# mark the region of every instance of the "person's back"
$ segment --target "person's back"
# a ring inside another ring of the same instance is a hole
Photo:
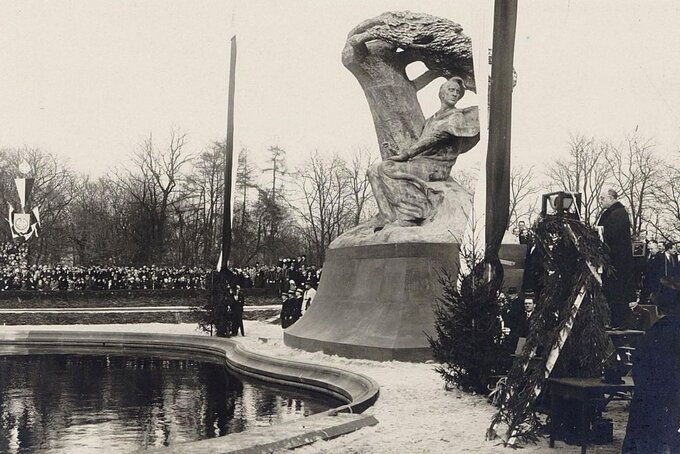
[[[667,314],[653,325],[638,342],[634,356],[633,377],[635,385],[634,397],[630,410],[627,430],[622,452],[626,454],[641,453],[650,454],[671,452],[676,453],[680,452],[680,369],[680,278],[668,279],[663,277],[660,283],[669,290],[659,302],[660,309]]]

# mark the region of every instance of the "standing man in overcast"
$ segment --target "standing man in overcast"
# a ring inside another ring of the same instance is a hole
[[[611,327],[621,327],[625,325],[629,309],[628,303],[636,300],[633,275],[634,269],[634,262],[632,254],[631,225],[627,211],[619,201],[617,192],[610,188],[605,188],[599,196],[600,205],[603,209],[597,225],[603,227],[603,239],[609,250],[608,252],[610,261],[602,276],[603,290],[611,312]]]

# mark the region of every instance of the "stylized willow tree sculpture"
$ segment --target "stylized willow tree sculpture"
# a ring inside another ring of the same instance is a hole
[[[379,16],[362,22],[349,33],[342,55],[343,64],[354,74],[364,91],[372,113],[379,144],[387,143],[396,145],[397,149],[404,149],[416,140],[422,131],[425,119],[417,97],[417,92],[438,77],[450,78],[457,75],[463,79],[468,89],[475,91],[475,86],[471,42],[470,38],[463,34],[461,26],[449,20],[428,15],[408,12],[387,12]],[[406,66],[419,60],[427,67],[427,71],[413,81],[406,75]],[[386,159],[391,154],[387,148],[381,148],[382,159]]]

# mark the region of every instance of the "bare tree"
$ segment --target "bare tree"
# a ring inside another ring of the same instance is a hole
[[[122,173],[118,173],[116,181],[138,205],[141,216],[137,225],[135,238],[137,243],[139,253],[135,259],[136,263],[147,263],[164,259],[168,221],[171,205],[175,200],[177,186],[181,177],[181,170],[188,160],[189,156],[185,149],[188,134],[172,129],[166,149],[161,151],[155,146],[151,135],[140,144],[133,157],[134,167]]]
[[[312,249],[316,263],[323,263],[326,249],[331,241],[351,226],[356,218],[353,209],[353,196],[345,162],[335,154],[329,158],[321,156],[315,151],[309,158],[306,165],[297,171],[293,181],[299,195],[298,199],[292,200],[290,204],[292,211],[298,215],[301,221],[300,232]]]
[[[222,202],[224,186],[224,142],[214,142],[200,153],[192,162],[191,172],[187,175],[182,186],[181,206],[175,201],[177,216],[182,216],[181,223],[179,218],[175,220],[180,225],[187,236],[187,240],[191,245],[191,256],[203,266],[216,263],[220,237],[223,206]]]
[[[546,175],[549,180],[550,187],[554,189],[581,193],[583,205],[581,214],[584,221],[589,224],[593,224],[599,211],[598,204],[598,197],[607,180],[609,169],[606,159],[607,145],[596,143],[594,139],[578,135],[570,137],[568,157],[564,159],[558,159],[549,166]]]
[[[521,218],[526,218],[530,223],[532,214],[536,212],[537,200],[536,194],[540,191],[535,182],[534,167],[532,166],[527,168],[522,166],[517,166],[511,168],[510,181],[510,199],[509,220],[510,218],[509,228],[516,227]]]
[[[660,180],[652,192],[652,200],[653,214],[649,216],[648,222],[649,230],[654,232],[656,236],[660,237],[666,241],[677,241],[680,236],[680,166],[676,165],[663,165],[663,169],[658,178]]]
[[[619,190],[621,199],[626,203],[632,222],[632,233],[635,237],[641,233],[643,221],[650,213],[650,207],[654,188],[660,175],[660,161],[655,152],[655,146],[652,139],[647,139],[639,135],[636,127],[636,131],[625,139],[625,143],[621,148],[610,145],[606,148],[606,160],[611,177]]]
[[[357,149],[354,154],[350,163],[344,168],[347,173],[349,191],[352,199],[354,215],[353,226],[356,226],[365,219],[366,207],[373,199],[372,193],[366,170],[376,161],[365,149]]]

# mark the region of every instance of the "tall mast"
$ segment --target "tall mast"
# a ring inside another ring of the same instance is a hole
[[[232,176],[233,155],[234,141],[234,107],[235,85],[236,47],[236,35],[231,38],[230,67],[228,96],[227,129],[225,155],[225,161],[223,209],[222,250],[221,249],[222,263],[221,272],[226,275],[227,265],[229,260],[231,245],[231,215],[232,211],[231,204]]]

